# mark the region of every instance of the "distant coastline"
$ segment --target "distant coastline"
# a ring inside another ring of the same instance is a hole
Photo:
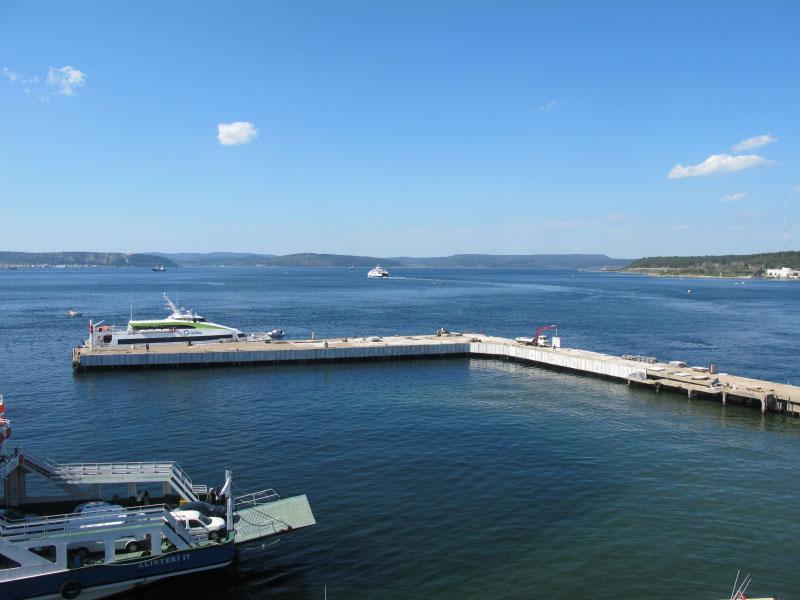
[[[33,253],[0,251],[0,268],[18,268],[151,267],[158,264],[167,267],[219,267],[223,266],[252,267],[308,267],[371,268],[378,264],[385,267],[479,269],[548,269],[615,270],[623,268],[630,263],[631,259],[616,259],[600,254],[541,254],[519,255],[463,254],[442,257],[378,257],[330,254],[302,253],[279,256],[263,254],[218,252],[210,253],[160,253],[134,254],[91,252],[65,252]]]
[[[289,268],[296,267],[369,269],[379,264],[387,268],[483,269],[571,269],[583,271],[617,272],[658,277],[755,278],[764,277],[767,270],[785,267],[800,270],[800,251],[795,251],[740,255],[675,256],[616,259],[603,254],[531,254],[525,255],[463,254],[441,257],[382,257],[317,253],[300,253],[284,255],[226,252],[194,253],[46,252],[42,253],[0,251],[0,269],[53,268],[140,267],[151,268],[160,264],[168,269],[180,267],[240,267]]]
[[[626,272],[662,277],[746,278],[762,278],[767,270],[785,267],[800,269],[800,252],[796,251],[779,252],[739,255],[676,256],[662,257],[646,257],[632,261],[625,269]]]

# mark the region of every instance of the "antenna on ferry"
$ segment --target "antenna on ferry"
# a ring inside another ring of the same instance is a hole
[[[163,292],[163,297],[166,304],[170,310],[174,313],[178,312],[178,308],[176,304],[166,295],[166,292]]]

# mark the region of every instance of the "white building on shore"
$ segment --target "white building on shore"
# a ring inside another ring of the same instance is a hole
[[[766,278],[787,279],[800,279],[800,271],[792,269],[788,267],[784,267],[776,269],[766,269]]]

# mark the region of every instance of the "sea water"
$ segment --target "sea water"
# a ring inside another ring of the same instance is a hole
[[[87,318],[123,325],[127,319],[164,317],[162,292],[213,321],[251,331],[284,328],[292,338],[434,333],[438,327],[512,337],[532,334],[539,325],[556,324],[565,346],[674,359],[781,382],[800,383],[800,285],[781,282],[702,279],[660,279],[620,274],[566,271],[393,269],[390,279],[368,280],[364,269],[178,268],[159,274],[146,269],[33,270],[0,271],[0,384],[16,441],[58,461],[175,460],[198,482],[220,485],[224,468],[232,468],[238,492],[274,486],[282,495],[307,494],[319,524],[246,552],[237,575],[181,580],[139,595],[146,599],[191,594],[194,598],[459,598],[724,598],[739,569],[753,575],[752,593],[790,598],[800,595],[798,541],[800,419],[671,394],[656,394],[612,382],[492,360],[464,359],[294,366],[72,373],[69,349],[87,337]],[[71,308],[83,311],[83,318],[66,318]]]

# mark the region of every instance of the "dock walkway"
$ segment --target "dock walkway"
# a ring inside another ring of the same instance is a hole
[[[507,338],[467,333],[462,334],[392,336],[311,340],[263,341],[249,341],[197,344],[167,344],[118,348],[110,347],[80,347],[73,349],[72,364],[76,371],[123,368],[151,368],[261,365],[463,357],[495,358],[596,376],[662,391],[680,391],[690,397],[719,398],[723,404],[730,402],[755,406],[762,411],[786,412],[800,415],[800,387],[726,374],[713,374],[701,367],[678,366],[670,363],[649,363],[581,349],[530,346]]]

